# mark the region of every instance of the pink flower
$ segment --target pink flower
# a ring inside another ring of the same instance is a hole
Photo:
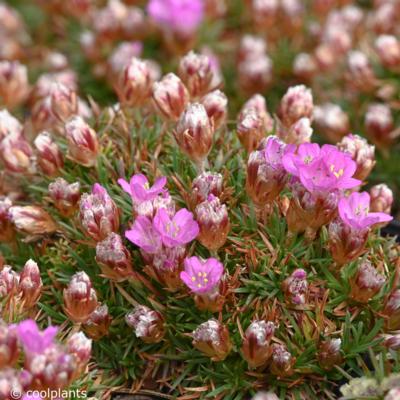
[[[269,136],[266,142],[265,146],[264,155],[268,165],[275,170],[283,170],[283,164],[282,162],[283,156],[287,150],[287,149],[291,149],[291,146],[288,146],[278,138],[275,136]]]
[[[46,329],[44,331],[40,331],[35,321],[30,319],[20,322],[17,327],[17,331],[18,337],[24,348],[25,352],[30,353],[37,353],[41,354],[48,348],[53,345],[54,338],[57,334],[58,330],[56,327],[50,326]]]
[[[165,209],[161,208],[157,212],[154,218],[153,223],[155,230],[161,235],[161,239],[164,245],[168,247],[173,247],[189,243],[196,238],[199,232],[199,227],[197,223],[193,218],[193,214],[186,209],[181,209],[171,218],[170,214]]]
[[[379,223],[391,221],[392,217],[385,213],[380,212],[372,213],[369,212],[370,204],[370,195],[366,192],[359,193],[355,192],[346,198],[342,198],[339,202],[338,207],[340,217],[344,223],[357,230],[364,230],[374,225]]]
[[[118,182],[124,191],[131,195],[132,198],[135,203],[141,203],[145,201],[149,201],[155,199],[158,195],[166,192],[165,186],[167,182],[166,177],[161,177],[156,180],[154,184],[150,187],[147,177],[142,174],[137,174],[132,176],[129,183],[123,179],[119,179]]]
[[[130,241],[139,247],[144,251],[149,254],[155,254],[160,251],[162,245],[161,238],[159,234],[155,229],[151,220],[144,216],[138,216],[135,221],[131,229],[131,230],[125,232],[125,237]]]
[[[204,13],[204,5],[203,0],[150,0],[147,6],[147,10],[151,18],[162,27],[177,33],[186,34],[191,34],[197,30],[203,19]]]
[[[185,270],[181,272],[180,276],[182,280],[193,292],[201,294],[212,292],[219,283],[224,271],[223,264],[213,257],[206,260],[201,260],[200,258],[193,256],[195,257],[186,258],[184,262]]]
[[[319,158],[321,150],[318,144],[312,143],[304,143],[299,146],[296,153],[294,145],[291,147],[291,151],[286,152],[282,159],[282,162],[286,170],[294,176],[299,177],[299,170],[301,167],[309,165],[312,162]]]

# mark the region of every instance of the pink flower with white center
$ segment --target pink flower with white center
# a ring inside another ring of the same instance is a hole
[[[149,254],[155,254],[159,252],[161,248],[162,244],[160,235],[155,229],[152,221],[148,217],[142,216],[138,216],[135,221],[131,229],[131,230],[125,232],[125,237],[130,241],[139,247],[144,251]]]
[[[197,223],[193,218],[193,214],[186,209],[180,209],[173,217],[163,208],[158,210],[154,218],[153,223],[155,230],[160,234],[163,244],[168,247],[173,247],[189,243],[196,238],[199,233],[199,227]]]
[[[121,178],[118,181],[119,184],[125,192],[131,195],[132,199],[135,203],[141,203],[147,201],[154,200],[158,195],[166,192],[165,186],[167,182],[166,177],[161,177],[156,180],[152,186],[150,186],[147,177],[142,174],[137,174],[132,176],[129,183],[125,180]]]
[[[385,213],[379,212],[371,213],[369,212],[370,206],[370,195],[366,192],[359,193],[355,192],[346,198],[342,198],[339,202],[338,207],[340,217],[344,223],[357,230],[364,230],[370,228],[370,227],[379,223],[388,222],[392,220],[391,216]]]
[[[186,258],[184,262],[185,270],[181,272],[180,276],[182,280],[194,293],[203,294],[212,292],[218,285],[224,272],[223,264],[213,257],[206,260],[203,260],[195,256],[194,257]]]

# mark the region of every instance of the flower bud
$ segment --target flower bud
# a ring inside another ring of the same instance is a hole
[[[310,89],[303,85],[297,85],[299,86],[290,87],[285,94],[282,99],[280,105],[279,112],[280,118],[282,122],[285,127],[290,127],[300,119],[307,116],[311,121],[313,114],[313,97]]]
[[[364,253],[369,231],[368,229],[360,230],[355,231],[352,227],[342,222],[342,221],[338,219],[331,222],[328,229],[329,235],[329,248],[332,256],[338,267],[342,266],[350,262],[355,260]]]
[[[51,110],[51,99],[48,95],[42,99],[37,100],[33,105],[31,112],[31,121],[35,132],[39,132],[43,130],[52,130],[63,131]]]
[[[325,43],[321,43],[323,44],[318,45],[314,51],[314,58],[317,64],[318,71],[327,72],[332,70],[335,63],[337,59],[337,55],[335,49],[330,45]]]
[[[90,316],[98,305],[97,296],[95,291],[92,287],[90,279],[86,273],[82,271],[74,274],[67,288],[63,291],[64,305],[64,310],[68,317],[75,323],[83,323],[87,322]]]
[[[198,205],[195,210],[196,219],[199,225],[200,231],[197,240],[210,251],[216,251],[225,244],[230,229],[230,225],[228,213],[226,205],[221,205],[220,201],[217,197],[210,195],[207,200]]]
[[[30,235],[34,235],[51,234],[57,230],[57,226],[55,222],[51,216],[42,208],[38,206],[14,206],[9,209],[10,216],[12,221],[17,229],[18,230]]]
[[[214,91],[209,93],[204,97],[202,98],[201,103],[205,108],[208,116],[213,122],[216,130],[220,128],[226,121],[228,112],[227,108],[228,100],[225,94],[219,90]]]
[[[387,330],[392,331],[400,329],[400,289],[396,289],[390,294],[385,303],[383,309],[383,313],[386,317],[386,326]]]
[[[8,197],[0,196],[0,241],[4,242],[8,242],[12,240],[14,236],[14,232],[9,212],[10,207],[12,207],[12,201]]]
[[[211,122],[204,107],[204,106],[198,103],[194,103],[188,105],[178,121],[174,134],[176,141],[182,151],[197,164],[199,165],[203,164],[209,153],[213,144],[214,126],[212,120]]]
[[[0,111],[0,141],[1,141],[6,137],[10,135],[18,137],[19,136],[21,136],[23,131],[23,127],[19,121],[5,109],[4,109]]]
[[[227,5],[225,0],[205,0],[205,12],[208,17],[212,19],[222,18],[226,15],[227,11]]]
[[[370,138],[374,142],[379,146],[383,148],[389,147],[393,141],[391,134],[394,128],[394,123],[393,118],[390,107],[385,104],[371,104],[368,108],[367,112],[365,116],[365,125],[366,131]]]
[[[387,392],[387,393],[384,398],[384,400],[399,400],[400,398],[400,388],[396,387],[391,389]]]
[[[153,84],[153,91],[152,93],[153,101],[159,114],[167,120],[177,121],[183,112],[189,101],[189,92],[179,77],[172,73],[169,73],[162,78],[162,80]]]
[[[296,144],[298,145],[303,143],[310,142],[313,131],[311,127],[311,122],[309,118],[303,117],[296,122],[289,130],[287,135],[284,135],[283,139],[287,143],[292,144]]]
[[[251,8],[252,16],[257,27],[257,29],[264,31],[268,30],[274,23],[277,19],[279,9],[279,5],[278,0],[251,0]]]
[[[350,125],[348,116],[338,105],[330,103],[325,103],[324,105],[315,107],[313,116],[315,124],[318,130],[323,134],[332,142],[337,142],[341,140],[344,136],[348,134],[350,129]]]
[[[368,177],[376,163],[375,158],[375,146],[369,145],[366,139],[358,135],[351,134],[344,137],[341,142],[337,145],[339,149],[351,155],[351,157],[357,164],[357,169],[353,176],[355,178],[364,181]]]
[[[97,157],[99,150],[99,145],[96,132],[79,116],[75,116],[68,121],[65,126],[65,130],[68,141],[68,157],[79,164],[88,167],[93,167],[96,163]]]
[[[382,64],[389,69],[397,70],[400,66],[400,43],[398,39],[394,36],[390,35],[381,35],[376,39],[375,44],[376,50]]]
[[[374,186],[370,189],[370,193],[371,199],[370,208],[371,212],[382,212],[387,214],[391,214],[391,211],[394,199],[392,190],[385,184],[379,184]]]
[[[267,51],[267,46],[266,41],[261,37],[247,34],[242,37],[240,43],[238,55],[238,62],[242,62],[246,60],[256,59],[261,56],[265,55]]]
[[[271,373],[279,377],[286,377],[291,375],[294,373],[293,369],[296,359],[287,351],[286,346],[279,344],[272,344],[272,359],[270,367]]]
[[[120,75],[116,85],[116,91],[118,95],[120,103],[124,106],[133,107],[139,107],[144,105],[151,96],[153,81],[148,64],[144,61],[137,58],[132,58],[130,62],[123,70]]]
[[[59,120],[63,122],[67,120],[74,115],[78,113],[78,106],[77,95],[74,89],[61,83],[56,82],[52,85],[50,94],[51,102],[51,110],[54,116]]]
[[[30,309],[36,305],[41,295],[43,284],[41,279],[40,272],[39,268],[36,262],[31,259],[26,262],[24,267],[20,275],[18,291],[21,293],[21,298],[23,305],[25,309]]]
[[[85,331],[89,337],[95,340],[98,340],[107,335],[108,335],[110,326],[112,321],[112,319],[109,313],[107,305],[99,305],[90,315],[84,326]]]
[[[17,363],[19,356],[18,340],[16,330],[12,327],[7,326],[4,322],[0,321],[0,369],[2,370],[7,367],[13,367]]]
[[[77,332],[68,338],[67,343],[67,350],[69,354],[74,356],[75,358],[77,369],[78,370],[76,375],[78,378],[80,374],[83,373],[89,361],[91,356],[92,344],[92,340],[88,339],[83,332]]]
[[[109,68],[111,69],[110,73],[112,78],[117,77],[122,70],[128,65],[132,58],[137,58],[141,55],[143,48],[142,42],[123,42],[116,46],[116,47],[111,54],[108,60]]]
[[[117,281],[122,281],[133,276],[132,263],[131,257],[129,251],[123,244],[121,236],[113,232],[108,237],[101,242],[97,243],[96,250],[96,262],[100,265],[103,275],[109,279]]]
[[[51,176],[57,175],[59,171],[64,165],[63,156],[57,143],[53,140],[49,132],[44,131],[38,135],[35,139],[34,144],[37,151],[37,159],[41,169],[46,175]]]
[[[119,227],[119,211],[116,205],[105,189],[97,183],[93,186],[91,194],[85,193],[82,195],[79,203],[80,211],[80,218],[82,226],[88,235],[96,241],[98,242],[106,239],[110,233],[118,231]]]
[[[198,326],[198,327],[193,333],[193,346],[209,357],[214,361],[222,361],[227,357],[230,352],[232,347],[227,327],[223,325],[215,319],[211,319]]]
[[[286,301],[293,306],[301,308],[307,303],[308,299],[309,289],[307,280],[307,276],[306,272],[302,269],[296,269],[282,284],[282,289],[284,293]]]
[[[80,184],[81,183],[77,182],[70,184],[62,178],[57,178],[54,182],[50,183],[48,187],[48,192],[50,197],[53,201],[55,206],[59,211],[62,215],[67,217],[72,215],[75,213],[80,197]]]
[[[284,143],[274,136],[270,136],[267,140],[264,149],[255,151],[250,153],[247,166],[246,191],[254,203],[258,207],[265,207],[274,201],[283,189],[287,181],[287,174],[282,164],[282,157],[285,147]]]
[[[203,172],[195,178],[192,183],[191,192],[191,201],[194,207],[208,199],[210,195],[214,195],[215,197],[219,197],[223,191],[223,179],[222,175],[218,173],[207,172]]]
[[[29,173],[33,172],[32,155],[32,149],[30,145],[24,137],[20,134],[16,133],[12,133],[3,139],[0,144],[0,157],[4,164],[6,169],[11,172],[18,173]]]
[[[198,99],[214,89],[216,88],[211,85],[214,79],[213,75],[214,71],[212,67],[211,61],[207,55],[201,54],[197,54],[191,50],[188,54],[181,59],[179,66],[178,74],[188,89],[189,92],[192,99]]]
[[[149,308],[143,305],[137,305],[134,310],[126,315],[126,323],[132,328],[133,328],[137,337],[142,339],[146,343],[156,343],[160,342],[163,338],[165,334],[164,319],[160,313]]]
[[[315,57],[307,53],[299,53],[294,60],[293,67],[293,71],[296,76],[304,80],[311,80],[315,76],[318,71],[318,66],[316,62]]]
[[[344,361],[340,353],[341,343],[341,339],[329,339],[324,341],[320,344],[318,354],[317,356],[319,364],[322,368],[326,370],[331,370],[335,365],[339,365]]]
[[[367,57],[363,52],[359,51],[351,51],[348,53],[347,64],[349,77],[348,75],[349,84],[355,88],[363,92],[368,92],[374,89],[376,85],[376,77],[372,67]]]
[[[10,109],[14,108],[22,104],[26,100],[29,90],[29,85],[26,65],[22,65],[17,61],[0,61],[0,98],[5,106]]]
[[[266,364],[271,355],[271,348],[270,343],[275,331],[275,325],[273,322],[260,320],[257,320],[252,322],[245,332],[242,348],[243,357],[245,358],[248,363],[250,368],[256,368]]]
[[[0,298],[2,299],[7,296],[11,294],[15,294],[17,290],[19,282],[19,276],[15,271],[14,272],[10,266],[4,266],[2,270],[0,272]]]
[[[365,261],[360,264],[354,276],[350,280],[350,284],[351,288],[350,297],[355,301],[362,303],[368,303],[369,300],[377,294],[385,283],[385,277],[377,272],[375,268],[369,261]]]
[[[266,90],[272,82],[273,70],[272,62],[269,56],[265,54],[246,59],[238,64],[238,79],[240,88],[246,93],[251,94]]]
[[[400,349],[400,334],[395,334],[386,338],[384,344],[388,349],[395,350],[395,351]]]
[[[246,150],[249,153],[257,149],[262,139],[266,136],[268,127],[265,123],[265,120],[262,115],[257,112],[254,108],[249,108],[241,112],[237,124],[237,134],[240,141],[242,145]]]

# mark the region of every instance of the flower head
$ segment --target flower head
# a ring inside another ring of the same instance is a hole
[[[152,186],[150,186],[147,177],[142,174],[137,174],[132,176],[129,183],[123,179],[119,179],[118,182],[124,191],[131,195],[132,198],[135,203],[141,203],[145,201],[150,201],[155,199],[158,195],[166,192],[165,186],[167,182],[166,177],[161,177],[156,180]]]
[[[142,216],[138,216],[135,221],[131,229],[125,232],[126,238],[147,253],[152,254],[156,254],[160,250],[162,245],[161,238],[159,234],[154,227],[152,221],[148,217]]]
[[[51,326],[47,328],[43,331],[40,331],[35,321],[30,319],[20,322],[17,327],[17,331],[18,337],[24,348],[25,352],[30,353],[42,353],[48,348],[54,344],[54,339],[57,334],[58,330],[56,327]]]
[[[342,198],[339,202],[338,207],[340,217],[344,223],[357,230],[362,230],[367,229],[376,224],[392,220],[391,216],[387,214],[379,212],[373,213],[369,213],[370,203],[370,195],[366,192],[359,193],[355,192],[346,198]]]
[[[156,231],[160,234],[163,244],[168,247],[173,247],[189,243],[196,238],[199,232],[199,227],[197,223],[193,218],[193,214],[186,209],[180,209],[172,218],[165,209],[159,209],[154,217],[153,224]]]
[[[180,276],[184,283],[194,292],[200,294],[211,292],[219,283],[224,271],[223,264],[213,257],[206,260],[201,260],[200,258],[193,256],[195,257],[186,258],[184,262],[185,270],[181,272]]]
[[[150,0],[147,6],[147,10],[151,18],[163,28],[184,35],[194,33],[202,21],[203,18],[204,8],[203,0]]]

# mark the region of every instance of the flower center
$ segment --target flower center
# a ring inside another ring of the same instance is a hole
[[[197,275],[192,275],[191,278],[192,282],[195,283],[196,283],[197,288],[201,288],[207,286],[207,284],[209,281],[208,276],[206,272],[198,272]]]
[[[173,237],[176,238],[178,235],[180,231],[180,227],[173,221],[168,223],[167,222],[166,229],[167,233]]]

